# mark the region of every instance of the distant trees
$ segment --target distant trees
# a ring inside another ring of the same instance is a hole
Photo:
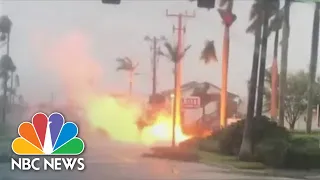
[[[12,26],[12,22],[8,16],[4,15],[0,17],[0,38],[1,48],[6,48],[5,54],[2,55],[0,59],[0,77],[2,81],[2,93],[3,91],[1,98],[1,116],[2,122],[6,122],[6,114],[11,107],[14,102],[15,97],[18,97],[19,102],[24,102],[24,99],[22,95],[18,95],[17,93],[17,89],[20,85],[20,78],[18,74],[15,74],[17,68],[12,59],[10,55],[10,39]],[[8,102],[9,104],[11,106],[8,106]]]

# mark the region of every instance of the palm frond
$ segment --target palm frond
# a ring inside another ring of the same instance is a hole
[[[133,68],[133,61],[130,59],[132,58],[126,57],[123,59],[125,60],[127,64],[131,65]]]
[[[1,16],[0,19],[0,32],[3,33],[7,34],[10,33],[12,25],[12,21],[10,19],[7,15],[3,15],[5,16]]]
[[[205,46],[203,50],[202,51],[200,59],[201,59],[202,61],[203,59],[206,64],[212,61],[217,61],[216,51],[214,43],[214,41],[207,41],[205,44]]]
[[[133,65],[131,59],[127,57],[123,58],[119,58],[115,59],[119,62],[119,65],[116,70],[118,71],[123,70],[128,71],[133,69]]]
[[[261,19],[258,17],[256,17],[247,28],[246,31],[246,33],[250,33],[255,34],[255,33],[259,27],[260,25],[261,27]]]
[[[176,50],[177,48],[172,46],[170,43],[166,42],[164,45],[166,48],[171,57],[174,57],[176,54]]]
[[[276,31],[281,29],[282,28],[282,24],[284,19],[284,10],[282,9],[280,9],[271,20],[270,23],[269,27],[269,31]]]
[[[173,46],[169,43],[167,41],[164,45],[168,52],[167,56],[169,59],[170,60],[173,62],[177,62],[178,57],[177,54],[177,48],[178,50],[177,46]]]
[[[179,56],[178,62],[179,61],[184,57],[187,52],[191,47],[191,45],[188,45]]]
[[[118,66],[116,70],[119,71],[123,70],[128,71],[129,69],[125,66],[119,66],[119,68]]]
[[[13,72],[16,70],[16,67],[13,62],[10,56],[6,54],[2,56],[0,60],[0,68],[2,71]]]
[[[268,17],[269,18],[270,18],[275,15],[279,12],[280,2],[279,0],[255,0],[251,8],[249,16],[249,20],[252,21],[248,28],[247,28],[246,32],[255,32],[254,28],[256,28],[260,26],[262,26],[261,20],[264,13],[262,12],[267,11]]]
[[[255,1],[252,6],[250,10],[249,19],[251,21],[255,19],[256,17],[257,15],[258,17],[259,12],[263,10],[262,9],[260,5],[258,0],[255,0]]]

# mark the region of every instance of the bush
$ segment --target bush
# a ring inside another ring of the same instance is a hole
[[[283,139],[269,138],[271,139],[265,139],[259,143],[255,146],[255,153],[254,155],[256,160],[265,164],[266,165],[274,167],[283,167],[287,152],[290,146],[289,142],[287,140]]]
[[[208,139],[204,139],[200,141],[198,145],[199,149],[199,150],[207,152],[219,152],[219,145],[217,140]]]
[[[219,152],[228,155],[238,155],[242,141],[245,120],[244,119],[230,125],[216,133],[213,139],[218,141],[219,148]],[[253,144],[259,144],[266,139],[280,139],[284,141],[288,141],[290,137],[290,133],[284,128],[278,126],[276,122],[272,121],[266,116],[263,116],[259,118],[254,117],[253,123],[253,130],[252,134],[253,138]]]
[[[309,137],[305,136],[307,137],[300,137],[294,138],[290,140],[291,145],[287,152],[284,163],[286,168],[303,169],[311,169],[320,168],[320,153],[319,140],[313,137]]]
[[[212,139],[216,139],[219,147],[219,152],[226,155],[233,155],[238,154],[241,144],[242,140],[244,125],[244,120],[241,120],[237,122],[230,125],[216,133],[214,138]]]

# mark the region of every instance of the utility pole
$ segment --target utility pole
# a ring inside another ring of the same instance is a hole
[[[155,36],[151,38],[152,37],[147,36],[144,38],[147,42],[148,41],[152,42],[152,47],[150,48],[153,54],[152,61],[151,59],[152,71],[152,95],[155,95],[157,92],[157,70],[158,60],[157,58],[160,52],[160,47],[158,45],[160,41],[164,41],[167,39],[164,36],[158,37]]]
[[[192,13],[194,14],[189,14],[186,10],[185,13],[173,14],[169,14],[168,9],[166,12],[166,16],[169,17],[173,17],[178,18],[178,26],[173,28],[174,32],[176,30],[178,31],[177,38],[177,61],[175,64],[175,82],[176,82],[175,86],[174,99],[173,116],[172,137],[172,147],[175,147],[175,131],[176,123],[180,123],[181,121],[181,85],[182,79],[181,81],[182,72],[182,68],[181,64],[182,58],[183,49],[182,44],[183,32],[185,33],[186,29],[183,26],[183,18],[194,18],[195,16],[195,12]]]

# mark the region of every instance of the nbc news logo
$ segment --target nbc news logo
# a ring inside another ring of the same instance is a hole
[[[84,158],[64,158],[60,156],[79,156],[84,150],[85,146],[83,140],[77,137],[78,133],[78,128],[76,124],[72,122],[66,122],[62,114],[56,112],[51,114],[49,117],[45,114],[40,112],[35,114],[32,119],[32,123],[26,122],[21,123],[18,129],[18,133],[20,137],[16,138],[12,143],[12,149],[14,153],[20,156],[18,159],[11,159],[11,170],[19,169],[24,171],[33,170],[37,171],[42,170],[51,170],[58,171],[66,169],[67,170],[75,170],[81,171],[85,169],[85,165]],[[57,156],[50,158],[40,158],[39,156]],[[36,158],[20,157],[22,156],[37,156]]]

